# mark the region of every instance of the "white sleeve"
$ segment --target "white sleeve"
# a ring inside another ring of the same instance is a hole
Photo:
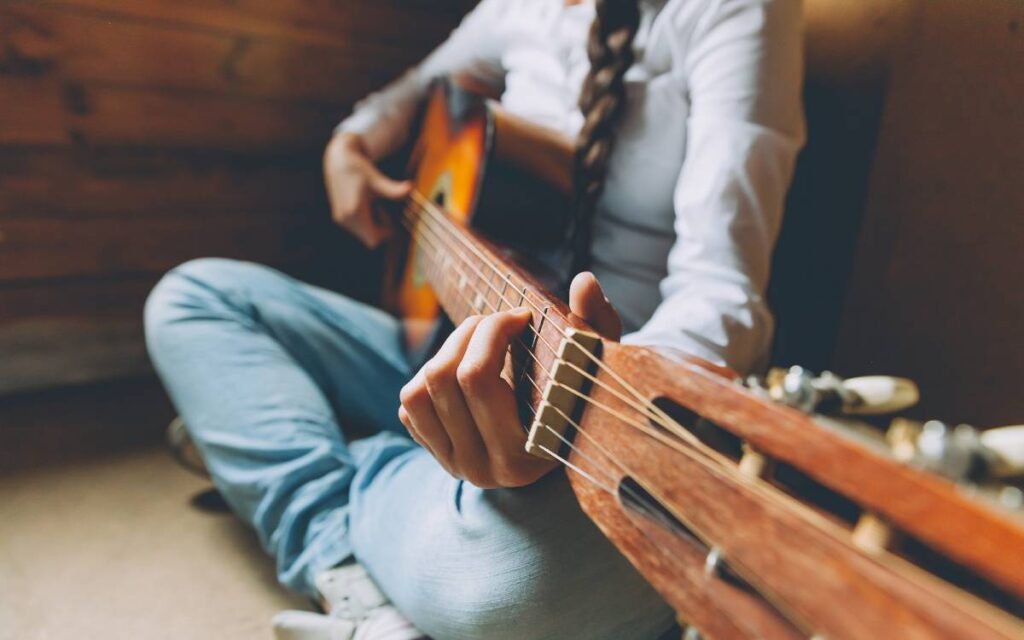
[[[356,133],[362,137],[371,156],[380,158],[398,149],[408,137],[411,124],[420,103],[434,78],[454,74],[468,74],[476,80],[500,88],[504,74],[501,62],[504,39],[501,32],[502,15],[508,8],[503,0],[482,0],[462,21],[446,40],[420,63],[380,90],[371,94],[356,104],[353,113],[340,123],[334,131]]]
[[[668,256],[667,275],[660,284],[662,301],[648,322],[625,341],[673,347],[746,373],[764,364],[773,334],[773,319],[764,299],[773,248],[780,228],[784,200],[792,177],[795,158],[806,137],[801,96],[803,66],[801,12],[799,0],[710,0],[707,10],[699,15],[690,45],[681,56],[691,108],[687,124],[686,157],[674,191],[676,241]]]

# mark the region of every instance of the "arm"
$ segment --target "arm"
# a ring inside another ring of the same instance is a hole
[[[771,255],[780,228],[784,198],[792,177],[795,158],[805,138],[801,98],[802,73],[801,4],[794,0],[711,0],[699,17],[690,46],[675,63],[683,69],[691,99],[686,158],[674,192],[676,241],[668,257],[668,275],[660,285],[663,301],[647,323],[623,342],[672,347],[745,372],[760,366],[772,339],[773,321],[764,299],[769,274]]]
[[[376,161],[400,147],[406,139],[416,110],[434,78],[448,74],[468,74],[481,83],[501,84],[503,72],[500,61],[503,46],[500,31],[502,12],[506,10],[506,0],[483,0],[462,22],[449,38],[421,63],[377,93],[372,94],[357,105],[353,114],[340,123],[325,150],[323,162],[325,181],[333,219],[368,247],[376,247],[391,234],[391,227],[374,214],[374,202],[381,199],[395,200],[405,197],[411,189],[411,183],[393,181],[377,168]]]

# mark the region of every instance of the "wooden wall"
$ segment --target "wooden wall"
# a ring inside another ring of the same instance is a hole
[[[922,400],[916,415],[988,426],[1024,422],[1024,296],[1019,282],[1024,272],[1024,4],[1018,0],[807,0],[809,143],[801,157],[777,254],[771,294],[780,319],[775,361],[830,368],[844,375],[886,373],[910,376],[922,386]]]
[[[913,15],[895,49],[861,234],[837,342],[834,366],[846,372],[897,371],[916,379],[923,389],[922,415],[984,426],[1024,423],[1024,255],[1024,4],[1018,0],[936,0],[915,3]]]
[[[0,1],[0,392],[135,373],[147,368],[141,340],[141,307],[146,294],[164,270],[192,257],[215,255],[257,260],[324,284],[366,294],[369,288],[348,268],[366,256],[327,221],[319,157],[332,128],[356,99],[400,72],[441,40],[473,1],[437,2],[426,0],[92,0]]]

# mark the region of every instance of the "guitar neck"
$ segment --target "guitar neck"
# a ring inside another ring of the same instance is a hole
[[[573,325],[566,305],[495,246],[471,230],[447,218],[440,209],[418,194],[413,194],[407,209],[407,218],[411,239],[415,246],[414,256],[450,319],[457,324],[474,315],[493,313],[523,307],[528,308],[533,314],[532,323],[535,329],[543,330],[547,325],[561,332]]]
[[[516,385],[526,412],[533,413],[540,403],[560,348],[570,329],[588,329],[569,310],[565,304],[494,245],[471,230],[452,221],[439,208],[421,195],[414,192],[405,211],[405,221],[413,247],[410,257],[431,285],[442,307],[453,322],[457,324],[474,315],[494,313],[523,307],[531,312],[530,325],[521,337],[513,343],[512,353],[516,364]]]

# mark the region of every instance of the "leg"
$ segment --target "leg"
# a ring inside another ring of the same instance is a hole
[[[168,274],[149,297],[146,310],[147,343],[154,363],[206,461],[215,482],[233,509],[255,528],[264,547],[277,559],[279,578],[287,586],[311,594],[313,575],[349,556],[349,487],[356,472],[352,453],[343,438],[340,426],[362,425],[405,433],[397,419],[398,391],[411,374],[401,349],[399,325],[393,317],[338,295],[304,285],[273,270],[251,264],[207,258],[187,263]]]
[[[674,613],[580,511],[563,472],[556,472],[524,489],[484,491],[448,476],[422,448],[410,443],[383,448],[385,436],[354,444],[354,454],[361,459],[360,480],[352,486],[351,537],[356,555],[398,607],[423,631],[439,640],[486,638],[490,640],[656,638],[673,625]]]

